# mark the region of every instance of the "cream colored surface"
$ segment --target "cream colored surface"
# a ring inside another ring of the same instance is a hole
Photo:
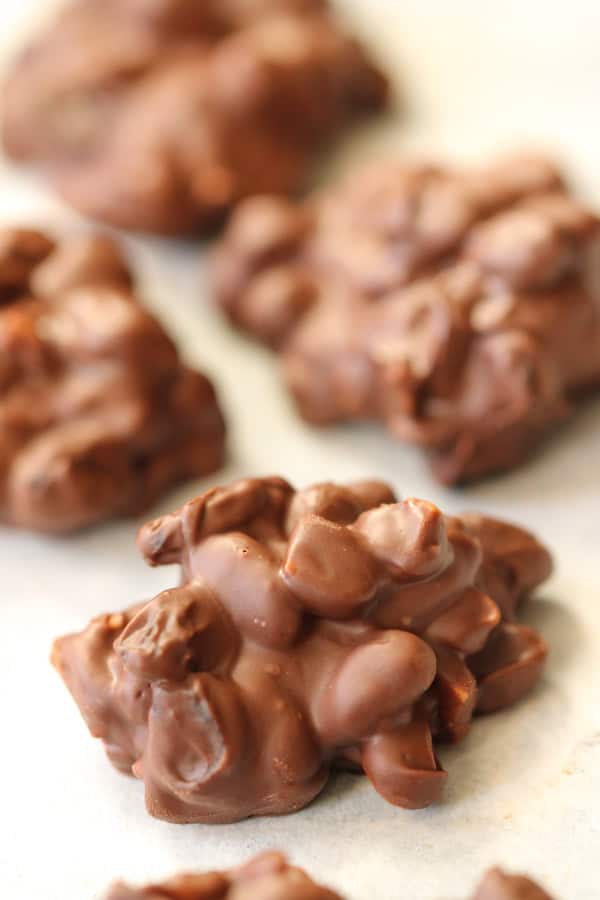
[[[537,875],[563,900],[599,900],[600,881],[600,401],[592,402],[534,461],[512,474],[464,491],[445,491],[431,481],[424,462],[415,451],[396,445],[376,427],[342,427],[320,432],[305,427],[296,417],[278,381],[274,357],[229,331],[211,307],[204,256],[196,245],[128,237],[148,301],[179,340],[189,358],[207,368],[216,379],[230,424],[230,464],[219,480],[246,473],[280,472],[299,484],[326,478],[385,477],[402,492],[434,499],[446,509],[476,508],[520,521],[539,532],[557,553],[557,574],[526,614],[546,635],[552,648],[547,674],[532,696],[511,711],[477,722],[465,743],[440,753],[450,775],[445,801],[436,808],[412,813],[389,806],[361,778],[339,776],[308,810],[277,820],[253,820],[232,826],[174,826],[147,818],[140,783],[114,773],[86,731],[73,704],[46,660],[53,635],[81,627],[93,613],[120,608],[175,582],[176,571],[146,569],[134,549],[135,522],[113,524],[66,541],[0,531],[0,663],[1,721],[0,894],[11,900],[93,900],[116,875],[142,881],[180,869],[234,864],[255,851],[277,845],[354,900],[435,900],[465,897],[484,867],[496,862]],[[404,115],[348,142],[336,166],[379,152],[418,153],[461,160],[520,144],[546,145],[565,160],[582,190],[600,206],[600,7],[595,2],[424,0],[347,0],[346,5],[400,79],[406,102]],[[81,221],[57,202],[42,181],[0,162],[0,220],[38,222],[60,231]],[[1,61],[56,3],[4,0],[0,6]],[[192,485],[162,501],[167,510],[201,485]]]

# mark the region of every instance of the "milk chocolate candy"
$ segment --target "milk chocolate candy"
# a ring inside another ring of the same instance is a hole
[[[160,324],[144,310],[133,293],[131,275],[117,245],[106,236],[85,234],[55,242],[42,233],[21,229],[1,229],[0,234],[0,522],[46,532],[67,532],[112,516],[133,514],[144,510],[171,484],[216,470],[223,456],[224,426],[212,386],[205,376],[184,366]]]
[[[380,419],[397,438],[423,446],[428,453],[436,476],[445,483],[466,481],[520,464],[551,427],[566,419],[580,395],[600,385],[600,219],[569,194],[557,169],[546,159],[524,156],[501,160],[484,170],[457,171],[422,165],[383,165],[350,175],[346,182],[299,206],[275,196],[249,199],[237,209],[215,257],[215,285],[220,304],[236,325],[279,350],[285,379],[305,420],[317,425],[353,419]]]
[[[231,870],[184,874],[162,883],[136,889],[122,883],[116,883],[106,896],[106,900],[342,900],[338,894],[316,883],[301,869],[290,865],[280,852],[266,852],[254,858],[244,865]]]
[[[92,734],[102,740],[113,765],[144,780],[147,809],[152,815],[175,822],[232,822],[248,816],[287,813],[304,807],[320,792],[335,766],[364,772],[386,801],[415,809],[439,800],[446,777],[434,750],[434,741],[458,741],[468,732],[473,713],[497,710],[519,699],[537,681],[547,653],[543,639],[516,619],[518,604],[551,570],[551,557],[533,536],[518,527],[477,516],[445,517],[433,504],[416,498],[397,502],[387,484],[366,481],[345,486],[324,483],[297,492],[282,478],[247,479],[209,491],[140,529],[138,545],[150,565],[181,564],[181,584],[124,612],[99,616],[81,633],[58,639],[52,660],[75,699]]]
[[[387,82],[357,41],[344,31],[323,0],[75,0],[17,61],[5,87],[3,106],[3,144],[14,159],[41,165],[67,201],[84,213],[119,226],[162,233],[176,233],[213,227],[239,198],[258,192],[292,192],[301,186],[318,151],[347,123],[386,104]]]
[[[527,876],[509,874],[498,868],[494,868],[487,873],[471,900],[554,900],[549,894]]]
[[[303,870],[290,866],[283,855],[277,852],[269,852],[260,855],[239,868],[223,872],[212,872],[181,875],[165,882],[136,889],[118,882],[107,895],[106,900],[183,900],[262,900],[342,900],[340,895],[314,883]],[[552,900],[551,896],[530,879],[520,875],[510,875],[497,868],[489,871],[470,900]],[[379,892],[382,899],[394,896],[393,889]]]

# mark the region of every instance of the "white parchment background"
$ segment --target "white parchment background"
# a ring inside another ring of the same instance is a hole
[[[249,473],[280,472],[299,484],[326,478],[386,477],[402,492],[431,498],[448,510],[474,508],[515,519],[536,530],[556,551],[558,572],[526,614],[550,641],[552,652],[545,678],[529,699],[508,712],[477,722],[466,742],[441,754],[450,775],[444,803],[430,810],[411,812],[389,807],[362,778],[337,777],[319,800],[304,812],[278,819],[251,820],[234,826],[174,826],[151,819],[144,813],[141,784],[114,773],[87,733],[72,702],[46,660],[53,636],[82,626],[92,614],[124,606],[174,583],[175,571],[146,569],[133,545],[136,522],[116,523],[66,541],[0,531],[0,832],[0,896],[18,900],[93,900],[116,875],[142,881],[183,868],[227,866],[263,848],[278,846],[354,900],[442,900],[466,897],[483,868],[496,862],[535,873],[563,900],[597,900],[600,896],[600,402],[592,402],[535,460],[515,473],[464,491],[446,491],[433,483],[418,453],[393,443],[377,427],[340,427],[319,433],[299,422],[279,384],[273,357],[228,330],[211,307],[203,255],[199,246],[132,237],[126,240],[140,271],[148,302],[180,342],[185,354],[215,376],[229,421],[230,463],[218,480]],[[406,105],[401,116],[352,139],[338,155],[335,167],[378,152],[381,146],[392,152],[468,159],[517,144],[547,146],[567,162],[578,186],[600,206],[600,7],[597,3],[508,0],[347,0],[346,7],[402,82]],[[0,160],[0,221],[40,222],[59,230],[79,223],[38,180]],[[38,26],[54,2],[0,0],[2,64],[29,30]],[[192,485],[165,498],[160,508],[169,509],[201,485]]]

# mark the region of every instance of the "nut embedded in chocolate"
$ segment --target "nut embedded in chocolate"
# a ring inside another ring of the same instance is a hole
[[[78,704],[92,734],[102,739],[112,763],[144,780],[148,812],[174,822],[232,822],[248,816],[291,812],[305,806],[320,792],[334,766],[364,771],[385,799],[402,807],[423,807],[439,799],[446,777],[434,749],[434,740],[459,740],[467,733],[474,711],[493,711],[519,699],[537,680],[546,656],[546,644],[535,631],[516,621],[517,605],[551,570],[550,554],[532,536],[518,527],[477,516],[445,517],[433,504],[412,498],[397,503],[388,485],[370,481],[342,486],[326,483],[297,492],[281,478],[247,479],[209,491],[140,529],[138,545],[150,565],[181,563],[182,584],[122,613],[99,616],[82,633],[57,640],[52,660]]]
[[[38,232],[20,229],[1,229],[0,234],[0,522],[48,532],[66,532],[112,516],[139,513],[171,484],[218,469],[223,453],[224,426],[212,386],[205,376],[184,366],[160,324],[143,309],[132,292],[130,273],[117,245],[106,236],[86,234],[55,242]]]
[[[235,893],[235,900],[342,900],[340,895],[320,885],[315,884],[304,871],[288,864],[284,856],[276,851],[261,854],[242,866],[232,870],[180,875],[165,882],[135,889],[121,882],[114,885],[105,900],[159,900],[167,897],[172,900],[232,900]],[[470,900],[553,900],[546,892],[528,877],[520,875],[509,875],[497,867],[488,872]],[[385,887],[381,893],[381,900],[385,900],[392,893],[385,893]]]
[[[284,376],[303,417],[316,425],[351,419],[381,419],[399,439],[419,444],[429,452],[436,476],[448,483],[472,479],[519,464],[551,427],[565,419],[579,395],[600,385],[600,220],[568,193],[555,166],[542,158],[516,157],[500,161],[487,169],[460,172],[421,165],[384,165],[351,175],[347,182],[299,206],[278,197],[247,199],[234,214],[215,258],[215,286],[220,303],[234,323],[279,350]]]
[[[67,201],[85,213],[118,226],[164,233],[175,233],[215,226],[239,198],[264,191],[293,192],[301,186],[318,150],[349,121],[386,104],[387,82],[355,39],[343,31],[324,0],[253,0],[249,2],[166,0],[151,3],[132,0],[75,0],[61,13],[54,25],[20,56],[5,87],[2,116],[4,145],[13,158],[41,165]]]
[[[243,865],[230,870],[183,874],[160,884],[149,885],[143,888],[133,888],[123,883],[114,884],[105,900],[159,900],[164,897],[173,900],[342,900],[338,894],[314,882],[305,871],[289,864],[280,852],[266,852],[252,859]]]

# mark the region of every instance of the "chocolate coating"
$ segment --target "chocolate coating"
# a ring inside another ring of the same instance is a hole
[[[105,900],[341,900],[338,894],[316,883],[301,869],[291,866],[283,855],[277,852],[267,852],[232,870],[180,875],[166,882],[136,889],[121,883],[115,884],[108,894]]]
[[[212,386],[205,376],[184,366],[160,324],[141,307],[132,291],[130,273],[117,245],[106,236],[84,234],[55,243],[40,232],[4,228],[0,232],[0,522],[42,531],[67,532],[112,516],[134,514],[146,508],[171,484],[218,469],[223,455],[224,426]]]
[[[123,883],[116,883],[106,896],[106,900],[191,900],[270,900],[343,900],[338,894],[313,882],[303,870],[290,866],[283,855],[277,852],[266,852],[240,867],[228,871],[180,875],[165,882],[135,889]],[[549,894],[528,877],[520,875],[510,875],[497,868],[488,871],[470,900],[552,900]]]
[[[473,896],[471,900],[554,900],[549,894],[528,877],[521,875],[511,875],[498,868],[493,868],[486,875]]]
[[[167,234],[213,227],[239,198],[258,192],[292,192],[300,187],[318,150],[350,120],[385,105],[387,82],[357,42],[342,30],[324,0],[99,0],[76,0],[63,11],[52,27],[22,54],[6,84],[3,106],[3,135],[6,149],[14,158],[42,165],[66,200],[84,213],[122,227]]]
[[[411,498],[397,503],[387,485],[371,481],[348,485],[321,484],[297,492],[281,478],[247,479],[205,493],[139,530],[138,545],[150,565],[181,564],[181,585],[123,613],[99,616],[82,633],[61,638],[54,645],[53,661],[75,699],[92,734],[102,739],[112,763],[144,780],[148,812],[174,822],[232,822],[248,816],[291,812],[307,804],[321,791],[333,766],[364,771],[385,800],[404,807],[423,807],[439,799],[446,777],[434,750],[434,739],[457,741],[467,733],[474,712],[495,710],[515,701],[537,680],[546,656],[546,644],[536,632],[516,621],[517,603],[551,571],[551,557],[533,536],[517,527],[476,516],[447,518],[431,503]]]
[[[351,419],[381,419],[395,436],[426,448],[438,479],[448,483],[472,479],[519,464],[551,427],[565,419],[579,395],[600,385],[600,220],[568,194],[558,171],[544,158],[517,157],[500,161],[487,169],[459,172],[422,165],[382,165],[350,176],[347,182],[300,206],[274,196],[249,199],[236,211],[215,257],[215,285],[220,304],[235,324],[280,350],[284,377],[304,418],[316,425]]]

